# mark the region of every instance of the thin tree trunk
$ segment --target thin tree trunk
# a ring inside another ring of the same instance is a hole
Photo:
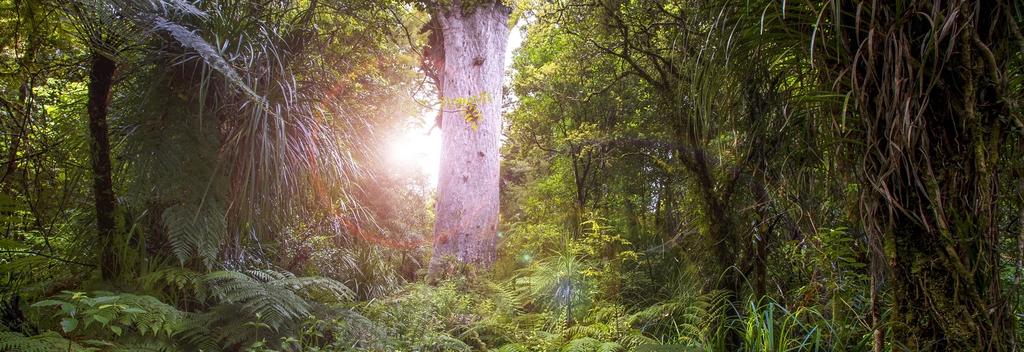
[[[91,161],[94,177],[93,187],[98,235],[101,244],[100,261],[100,267],[103,280],[110,280],[115,279],[119,270],[115,247],[116,227],[114,215],[116,202],[113,190],[112,177],[111,153],[107,118],[109,101],[116,65],[114,61],[98,53],[93,53],[92,58],[87,107],[89,119]]]
[[[767,273],[768,237],[775,226],[767,226],[763,224],[758,227],[759,229],[758,234],[760,238],[755,239],[756,243],[754,250],[754,291],[755,299],[760,299],[767,296]],[[762,222],[767,221],[762,218]]]
[[[1022,268],[1022,264],[1024,264],[1024,201],[1020,201],[1018,208],[1018,228],[1016,241],[1017,243],[1017,249],[1015,261],[1015,266],[1012,295],[1013,304],[1012,306],[1015,310],[1019,305],[1019,294],[1021,286]],[[1024,197],[1024,170],[1020,170],[1018,174],[1019,179],[1018,186],[1018,197]],[[1014,338],[1012,351],[1018,351],[1018,341]],[[1021,147],[1019,150],[1024,150],[1024,138],[1018,142]]]
[[[774,231],[777,220],[770,220],[769,207],[770,202],[768,193],[760,183],[751,180],[750,185],[751,192],[756,202],[759,221],[757,228],[757,232],[758,238],[753,239],[755,242],[753,250],[754,291],[755,299],[761,299],[767,295],[767,287],[768,245],[771,235]],[[776,215],[780,217],[783,215]]]
[[[434,253],[430,266],[431,275],[440,274],[449,258],[483,267],[489,266],[495,258],[499,207],[499,152],[501,129],[501,108],[505,53],[509,31],[507,23],[511,9],[497,2],[480,4],[466,9],[456,0],[449,8],[434,14],[440,34],[439,42],[431,45],[442,56],[432,58],[439,77],[442,107],[441,129],[443,134],[441,165],[439,176],[434,233]]]
[[[870,280],[870,311],[872,334],[872,340],[873,352],[882,352],[884,348],[885,336],[882,326],[880,302],[880,295],[883,276],[883,271],[886,264],[881,242],[877,235],[869,235],[869,247],[868,251],[870,267],[869,266]]]

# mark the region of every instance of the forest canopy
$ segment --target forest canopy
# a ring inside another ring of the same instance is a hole
[[[0,0],[0,343],[1,351],[1014,351],[1024,343],[1024,304],[1021,293],[1024,234],[1024,3],[1007,0],[865,1],[701,0]]]

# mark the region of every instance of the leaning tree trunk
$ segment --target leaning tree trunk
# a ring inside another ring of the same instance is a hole
[[[119,270],[115,250],[115,242],[116,228],[114,214],[116,202],[113,190],[109,135],[107,118],[110,95],[116,66],[114,61],[102,54],[94,53],[92,57],[88,95],[87,109],[89,120],[91,159],[93,174],[93,187],[98,235],[101,247],[100,262],[101,275],[104,280],[110,280],[115,278]]]
[[[450,8],[441,10],[434,14],[434,26],[429,51],[439,86],[442,113],[440,124],[443,136],[441,161],[436,202],[436,218],[434,230],[434,253],[430,266],[431,276],[450,269],[443,265],[453,259],[461,263],[487,267],[495,259],[499,205],[499,150],[501,130],[501,109],[505,54],[507,42],[510,8],[497,2],[487,2],[469,7],[455,0]]]

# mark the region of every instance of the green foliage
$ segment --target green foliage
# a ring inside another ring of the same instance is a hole
[[[822,326],[814,326],[806,323],[807,315],[816,315],[817,313],[809,309],[803,308],[795,312],[788,312],[782,307],[775,303],[769,303],[761,307],[755,307],[752,302],[750,312],[746,319],[743,337],[745,347],[751,351],[778,351],[782,350],[805,351],[833,350],[830,346],[823,341],[823,335],[828,335],[828,331],[823,332],[822,329],[828,329],[827,323]],[[810,320],[820,322],[824,320],[819,316],[812,316]]]
[[[272,348],[307,343],[311,346],[341,346],[366,337],[373,324],[358,314],[338,306],[354,297],[352,291],[336,281],[317,277],[298,277],[290,273],[267,270],[241,272],[223,271],[201,274],[183,270],[162,270],[146,277],[148,289],[161,291],[166,297],[187,297],[191,299],[180,303],[191,307],[190,311],[182,311],[152,296],[98,291],[89,293],[69,291],[52,298],[36,302],[31,306],[40,311],[39,324],[57,331],[69,339],[107,351],[132,350],[188,350],[193,349],[214,350],[231,349],[238,346],[261,346]],[[21,338],[12,343],[53,343],[54,332],[48,332],[41,337]],[[335,334],[330,339],[324,333]],[[292,336],[303,337],[301,342]]]
[[[497,313],[494,304],[471,292],[466,292],[467,284],[463,282],[444,282],[435,287],[419,284],[410,286],[394,297],[387,300],[372,303],[363,309],[371,320],[377,321],[388,329],[390,339],[387,345],[391,348],[400,349],[437,351],[454,350],[473,350],[468,343],[456,337],[468,337],[477,335],[473,328],[483,320]]]
[[[34,336],[26,337],[19,333],[9,332],[0,332],[0,351],[9,352],[41,352],[66,351],[83,352],[96,350],[89,348],[84,348],[74,341],[68,340],[56,333],[52,332],[47,332]]]
[[[34,303],[32,307],[59,307],[59,311],[53,315],[60,318],[60,327],[65,334],[81,335],[97,337],[118,337],[123,335],[128,328],[143,338],[148,335],[161,338],[168,338],[182,327],[183,313],[151,296],[141,296],[130,294],[118,294],[100,291],[88,294],[81,292],[67,292],[55,298]]]
[[[352,1],[0,1],[0,324],[0,351],[863,351],[884,335],[881,350],[941,349],[958,336],[987,339],[989,326],[999,333],[988,349],[1009,351],[1021,341],[1022,198],[1021,99],[1020,9],[1002,2],[587,1],[516,1],[527,38],[512,60],[503,138],[500,246],[493,269],[470,267],[452,258],[453,277],[437,282],[424,278],[431,218],[429,184],[390,172],[380,145],[421,111],[413,103],[426,95],[417,69],[425,33],[415,32],[442,2]],[[89,134],[85,125],[88,73],[82,63],[96,52],[118,63],[109,117],[117,208],[116,259],[124,269],[114,281],[97,279],[100,244],[95,231]],[[474,130],[486,95],[442,99],[439,107],[459,110]],[[943,326],[934,341],[902,341],[893,334],[920,326]],[[971,304],[897,304],[909,291]],[[910,241],[915,220],[945,232],[927,241]],[[933,256],[908,256],[897,249],[945,243]],[[900,309],[927,307],[924,315],[900,315]],[[984,279],[932,281],[935,276]],[[972,263],[954,274],[958,260]],[[483,3],[461,1],[466,10]],[[990,30],[973,24],[990,20]],[[905,290],[920,282],[926,290]],[[976,315],[955,315],[974,307]]]
[[[167,208],[162,214],[161,219],[168,228],[168,238],[173,253],[182,264],[192,258],[201,258],[206,266],[211,266],[219,248],[218,242],[220,235],[226,231],[226,224],[222,214],[213,211],[200,209],[190,209],[182,205]]]
[[[585,273],[588,269],[578,260],[570,256],[560,255],[553,257],[536,261],[522,270],[522,274],[514,280],[519,299],[527,304],[554,310],[565,310],[566,320],[572,320],[577,312],[585,312],[593,297],[592,287]]]
[[[623,347],[613,342],[608,342],[602,343],[601,341],[588,337],[576,339],[569,342],[561,351],[566,352],[614,352],[622,350]]]
[[[298,335],[305,321],[324,314],[328,311],[326,305],[344,302],[352,297],[352,291],[344,285],[330,279],[314,277],[297,277],[291,273],[265,270],[243,272],[221,271],[205,274],[199,279],[204,289],[193,293],[194,297],[210,305],[207,311],[191,315],[187,326],[178,336],[186,345],[201,348],[248,345],[257,341],[267,340],[274,344],[278,343],[282,337]]]
[[[684,290],[672,297],[638,311],[629,316],[630,322],[649,335],[657,337],[662,343],[678,343],[695,348],[705,350],[712,350],[718,347],[720,335],[718,330],[725,320],[725,312],[729,307],[725,295],[720,292],[715,292],[704,294],[697,291],[688,291]]]

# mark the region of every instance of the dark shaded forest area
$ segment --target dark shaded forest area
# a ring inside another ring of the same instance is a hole
[[[1024,349],[1024,303],[1021,299],[1024,219],[1024,3],[1012,0],[785,1],[770,0],[0,0],[0,342],[0,351],[1018,351]]]

